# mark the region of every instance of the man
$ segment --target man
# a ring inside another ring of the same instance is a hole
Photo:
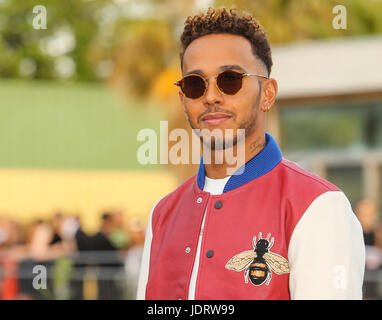
[[[186,116],[192,128],[207,131],[233,129],[234,135],[224,139],[223,147],[218,137],[209,141],[200,133],[203,149],[212,148],[211,162],[201,160],[198,173],[153,206],[148,226],[138,288],[137,299],[361,299],[365,259],[362,230],[344,193],[334,185],[283,158],[276,142],[270,134],[265,132],[266,115],[276,99],[277,82],[269,77],[272,64],[270,48],[264,29],[251,17],[238,15],[234,10],[209,9],[207,13],[187,19],[181,39],[183,47],[181,59],[183,79],[176,83],[181,89],[179,95]],[[229,146],[238,152],[240,142],[244,142],[245,164],[241,173],[228,175],[229,161],[218,164],[214,160]],[[239,138],[239,129],[245,129],[245,139]]]

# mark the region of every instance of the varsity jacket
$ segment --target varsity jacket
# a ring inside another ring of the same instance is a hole
[[[277,143],[270,134],[266,133],[266,147],[246,163],[242,174],[229,176],[222,193],[214,195],[204,190],[205,170],[202,158],[197,174],[186,181],[174,191],[158,201],[151,211],[143,253],[137,299],[336,299],[361,299],[365,260],[365,251],[361,226],[354,214],[347,198],[339,188],[318,176],[303,169],[295,163],[283,158]]]

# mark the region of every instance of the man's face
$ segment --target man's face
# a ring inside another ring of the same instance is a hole
[[[221,129],[224,137],[224,129],[233,129],[233,141],[229,142],[235,145],[237,142],[237,129],[245,129],[245,135],[247,140],[253,134],[257,123],[260,110],[259,106],[261,89],[260,84],[262,78],[251,76],[249,77],[244,77],[242,87],[240,91],[234,95],[227,95],[219,91],[216,85],[216,78],[207,79],[208,84],[208,88],[204,96],[195,100],[188,98],[180,92],[180,98],[183,105],[186,116],[192,128],[202,130],[207,128],[210,132],[214,129]],[[183,64],[183,76],[190,74],[199,74],[205,77],[212,76],[216,76],[222,71],[227,69],[247,73],[254,73],[266,76],[266,68],[253,54],[250,42],[243,37],[237,35],[227,34],[211,34],[199,38],[193,41],[187,48],[184,55]],[[212,148],[215,149],[215,143],[212,139]]]

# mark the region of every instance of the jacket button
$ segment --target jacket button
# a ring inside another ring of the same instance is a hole
[[[214,254],[214,251],[212,250],[208,250],[206,254],[206,255],[208,258],[212,258]]]
[[[222,208],[222,202],[221,201],[216,201],[218,202],[215,202],[214,206],[217,210],[218,209]]]
[[[190,253],[191,252],[191,248],[190,247],[186,247],[185,251],[186,253]]]
[[[203,200],[202,197],[198,197],[196,201],[196,202],[200,204],[202,201]]]

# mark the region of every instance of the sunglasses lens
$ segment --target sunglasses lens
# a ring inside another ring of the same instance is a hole
[[[206,87],[204,82],[202,78],[198,76],[194,75],[190,75],[183,78],[181,82],[181,87],[182,91],[186,96],[187,97],[193,99],[200,98],[204,94]]]
[[[242,78],[243,78],[242,74],[234,71],[225,71],[220,74],[217,78],[217,84],[223,93],[230,95],[234,95],[235,94],[241,89],[242,85]]]

